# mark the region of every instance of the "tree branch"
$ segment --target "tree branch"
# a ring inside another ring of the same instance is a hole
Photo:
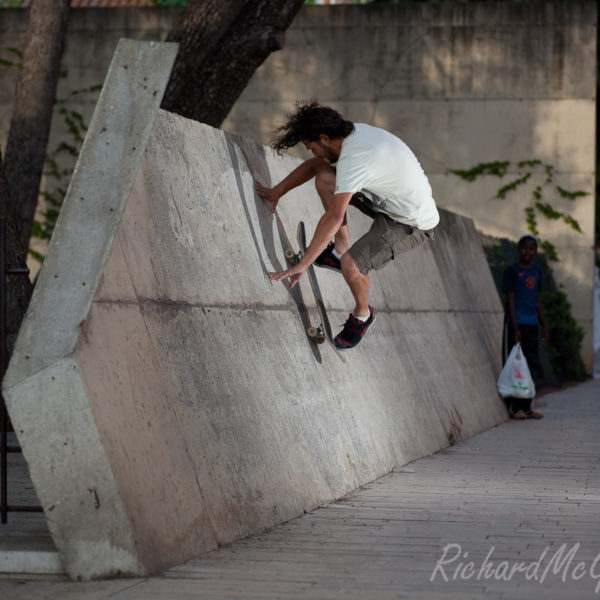
[[[44,164],[54,102],[64,45],[69,13],[70,0],[33,0],[29,13],[29,20],[22,69],[18,80],[6,150],[5,173],[10,197],[14,210],[22,246],[27,250],[37,203],[40,183]]]
[[[256,70],[272,52],[283,47],[284,34],[303,4],[305,0],[248,0],[243,6],[236,19],[202,62],[196,67],[176,99],[171,104],[169,110],[186,117],[219,127],[247,85]]]
[[[161,107],[172,112],[178,112],[174,109],[178,98],[196,70],[215,46],[238,15],[245,0],[190,0],[178,17],[167,37],[166,42],[176,42],[180,44],[178,53]]]

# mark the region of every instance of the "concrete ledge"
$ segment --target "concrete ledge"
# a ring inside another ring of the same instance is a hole
[[[64,571],[60,557],[58,552],[26,551],[11,550],[9,551],[0,551],[0,577],[6,574],[16,575],[19,574],[60,575],[64,575]]]

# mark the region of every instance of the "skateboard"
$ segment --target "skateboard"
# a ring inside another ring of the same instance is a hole
[[[307,270],[310,284],[321,319],[321,324],[316,327],[311,326],[307,330],[307,334],[310,339],[316,343],[321,343],[327,341],[342,361],[346,362],[344,357],[341,353],[335,346],[330,323],[327,314],[313,264]],[[306,252],[306,235],[304,222],[300,220],[297,230],[297,238],[300,251],[297,253],[290,249],[285,252],[286,259],[292,264],[299,262]]]

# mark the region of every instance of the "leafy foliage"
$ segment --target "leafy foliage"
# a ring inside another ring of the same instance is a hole
[[[62,117],[69,133],[69,138],[58,143],[54,149],[47,154],[44,173],[47,178],[54,180],[56,187],[51,191],[41,191],[40,196],[44,201],[45,208],[40,214],[40,218],[34,220],[31,237],[45,241],[49,241],[54,230],[58,216],[66,195],[66,191],[72,174],[72,168],[59,168],[59,157],[65,153],[74,159],[78,157],[87,129],[87,125],[81,113],[69,108],[67,99],[57,99],[54,104],[59,106],[58,112]],[[81,96],[93,103],[98,92],[103,86],[95,85],[87,88],[74,90],[69,93],[71,98]],[[42,254],[30,248],[28,253],[41,263],[44,258]]]
[[[526,172],[507,184],[499,188],[494,197],[503,200],[509,193],[514,191],[528,182],[538,168],[542,168],[546,178],[542,185],[537,185],[532,191],[533,205],[524,208],[528,231],[540,238],[538,227],[537,217],[538,213],[550,220],[562,219],[564,223],[577,232],[583,233],[579,224],[571,215],[556,210],[547,202],[542,202],[544,188],[553,182],[554,167],[548,164],[544,164],[538,159],[529,159],[518,162],[517,166],[520,171],[526,170]],[[448,171],[466,181],[471,182],[482,176],[495,176],[501,178],[507,173],[511,165],[510,161],[495,161],[488,163],[481,163],[468,170],[452,170]],[[557,185],[555,189],[561,197],[574,201],[578,198],[590,195],[585,190],[569,191]],[[554,245],[547,240],[540,240],[541,247],[550,261],[558,262],[559,258]]]
[[[14,62],[10,60],[0,58],[0,65],[7,67],[14,67],[20,69],[22,68],[22,64],[23,54],[19,49],[12,47],[4,49],[8,52],[12,54],[17,58],[19,62]]]
[[[44,201],[45,208],[39,214],[32,224],[32,238],[48,241],[51,237],[63,202],[72,172],[72,168],[66,169],[59,169],[59,158],[61,154],[69,154],[73,159],[77,158],[87,130],[87,126],[81,113],[68,108],[68,99],[56,99],[54,105],[60,107],[58,111],[67,127],[69,134],[69,139],[60,141],[53,150],[47,152],[44,175],[57,183],[53,191],[40,191],[40,196]],[[93,103],[102,85],[96,85],[81,89],[70,91],[70,99],[83,95],[84,99]],[[0,58],[0,67],[20,69],[23,56],[22,50],[11,47],[4,49],[17,58],[18,62]],[[28,254],[40,262],[43,262],[43,255],[30,248]],[[63,70],[60,74],[60,78],[67,78],[68,72]],[[0,8],[7,5],[0,1]],[[21,6],[19,2],[10,6]]]
[[[488,163],[481,163],[468,170],[450,170],[450,172],[467,181],[471,182],[483,175],[490,175],[502,178],[506,173],[510,163],[509,161],[495,161]]]
[[[588,193],[583,191],[579,191],[571,192],[565,190],[559,186],[555,186],[560,195],[564,198],[572,199],[573,200],[579,197],[585,196],[589,194]]]
[[[588,375],[579,353],[584,336],[583,328],[578,326],[571,313],[571,306],[566,295],[562,290],[556,288],[544,290],[541,294],[540,299],[548,327],[549,334],[548,349],[550,360],[554,371],[561,382],[576,379],[585,379]]]
[[[521,185],[525,184],[529,179],[531,177],[531,173],[526,173],[525,175],[500,188],[495,196],[498,198],[503,199],[506,197],[507,193],[516,189]]]

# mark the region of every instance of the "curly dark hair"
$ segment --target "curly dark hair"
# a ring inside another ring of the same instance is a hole
[[[350,121],[345,120],[338,112],[331,108],[319,105],[317,101],[313,100],[306,104],[296,103],[296,111],[287,115],[288,121],[283,125],[275,130],[276,137],[272,143],[272,147],[278,152],[282,151],[294,146],[303,141],[316,141],[322,133],[333,139],[345,137],[354,130],[354,124]]]

